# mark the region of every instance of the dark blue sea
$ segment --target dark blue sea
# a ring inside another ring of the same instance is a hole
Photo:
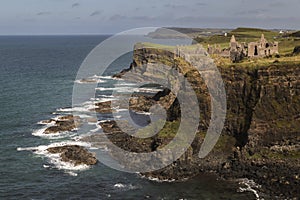
[[[38,132],[43,126],[37,122],[55,117],[62,112],[67,112],[72,105],[72,91],[77,72],[84,59],[93,48],[109,36],[0,36],[0,42],[0,179],[0,199],[161,199],[212,199],[255,199],[253,194],[248,192],[238,192],[241,186],[237,182],[220,180],[216,176],[204,174],[184,182],[157,182],[145,179],[138,175],[116,171],[100,163],[88,169],[71,171],[72,169],[66,170],[66,166],[58,166],[47,156],[32,152],[34,148],[41,149],[52,144],[72,140],[72,136],[55,138],[39,137]],[[120,70],[130,64],[132,56],[128,56],[115,63],[114,70]]]

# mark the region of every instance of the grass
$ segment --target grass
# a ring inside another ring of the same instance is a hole
[[[171,46],[159,44],[152,43],[146,42],[142,42],[144,43],[137,43],[135,46],[135,48],[152,48],[156,49],[169,51],[172,52],[174,51],[176,47],[175,46]]]
[[[293,50],[296,46],[300,46],[300,38],[289,36],[291,37],[284,37],[278,32],[267,30],[252,28],[238,28],[228,33],[227,37],[224,35],[215,35],[207,37],[199,37],[194,39],[204,46],[202,47],[207,49],[208,45],[212,45],[216,44],[221,46],[222,49],[229,48],[229,44],[231,36],[235,35],[237,42],[250,42],[257,41],[261,38],[261,34],[264,34],[266,39],[271,42],[275,41],[279,41],[279,50],[280,58],[267,58],[245,59],[239,63],[232,63],[229,58],[224,58],[217,56],[212,55],[212,57],[215,61],[217,66],[225,66],[232,67],[236,66],[249,67],[249,68],[265,66],[269,65],[282,66],[288,65],[292,63],[295,64],[300,64],[300,55],[292,55]],[[140,47],[149,48],[153,48],[173,52],[177,47],[158,44],[148,43],[139,43]],[[183,47],[188,50],[199,47],[196,45],[191,45]],[[294,35],[298,36],[297,31]]]
[[[247,158],[256,160],[257,159],[262,159],[266,158],[279,160],[290,159],[294,159],[296,160],[300,158],[300,152],[298,151],[282,152],[278,152],[272,151],[266,148],[262,149],[258,152],[251,156],[248,153],[246,156]]]

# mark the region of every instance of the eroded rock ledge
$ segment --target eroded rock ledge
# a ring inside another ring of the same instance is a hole
[[[90,152],[86,149],[83,147],[76,145],[66,145],[68,146],[55,147],[49,148],[46,150],[50,153],[55,154],[60,154],[61,159],[65,162],[69,162],[75,165],[75,166],[82,165],[93,165],[97,164],[97,160],[94,154]]]
[[[51,120],[47,121],[47,123],[51,122],[55,122],[53,126],[48,127],[44,132],[44,134],[55,134],[68,131],[71,131],[75,129],[80,125],[81,121],[80,117],[71,115],[69,115],[60,117],[56,120]]]

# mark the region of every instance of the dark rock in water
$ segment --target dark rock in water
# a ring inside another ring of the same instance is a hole
[[[293,54],[300,54],[300,46],[296,46],[293,51]]]
[[[112,102],[110,101],[106,101],[108,102],[100,102],[95,104],[96,108],[95,106],[95,111],[98,113],[105,114],[109,114],[115,112],[114,108],[113,110],[112,107]]]
[[[55,154],[59,153],[61,158],[64,162],[69,162],[74,164],[75,166],[84,164],[87,165],[95,165],[97,162],[97,160],[94,154],[90,152],[83,147],[76,145],[70,145],[66,146],[49,148],[48,147],[47,151],[53,154]]]
[[[44,120],[40,122],[43,124],[49,124],[55,121],[56,120],[51,119],[49,120]]]
[[[78,126],[80,125],[80,118],[77,116],[68,115],[66,116],[60,117],[59,119],[55,121],[55,125],[48,128],[44,131],[44,134],[56,134],[60,132],[72,131],[73,130]]]

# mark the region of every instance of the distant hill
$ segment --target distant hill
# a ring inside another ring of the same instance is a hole
[[[292,33],[288,36],[293,37],[300,37],[300,31],[298,31],[296,32]]]
[[[250,28],[241,27],[234,29],[232,32],[232,33],[237,32],[270,32],[272,31],[263,29],[255,28]]]
[[[233,29],[223,29],[205,28],[189,28],[171,27],[166,27],[164,28],[159,28],[155,30],[155,31],[148,34],[149,37],[154,38],[174,38],[181,37],[177,34],[171,32],[167,30],[173,30],[173,31],[188,35],[190,37],[195,38],[193,37],[208,36],[224,34],[225,32],[229,32]]]

